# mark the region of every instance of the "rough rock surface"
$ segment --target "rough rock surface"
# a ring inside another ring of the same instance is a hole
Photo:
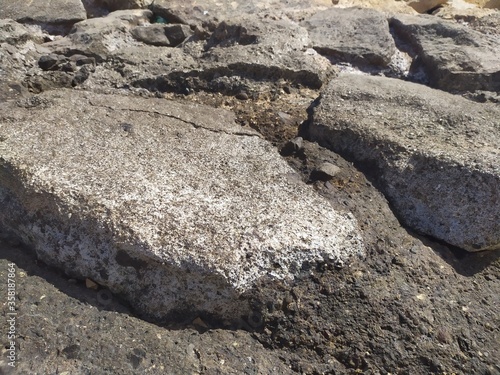
[[[388,78],[356,75],[343,75],[331,82],[322,94],[320,103],[314,110],[308,132],[309,138],[338,152],[348,154],[358,162],[370,165],[379,172],[378,179],[402,220],[410,227],[456,246],[472,251],[500,248],[500,153],[496,143],[500,136],[499,118],[500,112],[498,106],[477,103],[417,84]]]
[[[384,15],[372,9],[353,8],[340,9],[337,8],[319,12],[301,24],[308,29],[311,40],[312,47],[323,55],[327,55],[337,61],[354,61],[369,64],[384,66],[388,65],[395,51],[394,41],[389,31],[389,25]]]
[[[175,24],[171,25],[153,24],[155,25],[140,26],[136,27],[131,30],[132,35],[138,40],[147,44],[152,45],[159,46],[176,47],[193,34],[188,25]]]
[[[320,94],[317,82],[325,87],[335,71],[417,78],[418,57],[409,75],[411,56],[398,50],[388,68],[346,63],[333,64],[311,48],[311,40],[300,24],[322,10],[359,6],[380,10],[389,17],[397,12],[417,14],[405,1],[382,0],[256,1],[154,1],[162,6],[164,13],[130,10],[110,14],[99,0],[82,0],[88,18],[105,17],[77,24],[70,35],[71,23],[52,31],[44,23],[20,25],[12,21],[3,21],[0,33],[0,102],[12,101],[2,105],[1,117],[13,122],[20,112],[29,111],[29,118],[15,129],[40,120],[37,114],[50,110],[51,103],[29,99],[33,92],[48,91],[42,98],[56,97],[61,87],[71,87],[77,97],[102,98],[97,94],[110,93],[116,105],[140,97],[150,106],[162,97],[189,106],[208,105],[221,116],[230,108],[245,131],[254,128],[275,147],[272,166],[282,157],[299,173],[288,176],[299,185],[322,195],[322,210],[352,213],[356,218],[366,254],[362,259],[351,258],[347,268],[331,264],[305,265],[293,281],[264,278],[241,296],[242,311],[247,304],[253,310],[245,316],[231,316],[232,324],[216,319],[189,306],[180,314],[155,324],[145,323],[133,298],[111,292],[104,283],[105,271],[93,280],[46,265],[47,257],[20,243],[19,239],[0,240],[0,278],[6,280],[10,263],[16,263],[17,369],[9,372],[7,335],[1,331],[0,374],[184,374],[381,374],[442,375],[447,374],[500,375],[500,314],[500,251],[467,252],[415,233],[394,216],[395,207],[387,202],[384,185],[377,181],[374,164],[350,162],[333,152],[303,139],[296,129],[307,116],[306,110]],[[454,0],[432,14],[494,38],[498,38],[498,10],[479,8],[462,0]],[[109,109],[110,116],[93,121],[113,130],[101,138],[104,151],[117,140],[134,143],[147,113]],[[134,28],[156,28],[155,21],[163,26],[190,28],[194,35],[175,47],[147,45],[133,37]],[[80,122],[83,137],[96,108],[81,100],[46,128]],[[496,92],[480,90],[463,94],[482,105],[458,98],[462,111],[481,109],[486,120],[500,99]],[[142,259],[128,257],[130,247],[111,258],[134,280],[148,273]],[[146,157],[133,167],[126,158],[122,170],[133,170],[121,192],[136,183],[138,193],[151,180],[133,180],[149,165]],[[458,124],[449,140],[434,139],[447,151],[467,138],[476,139],[484,133],[473,134]],[[62,150],[25,168],[76,154],[63,145],[73,143],[71,136],[60,143]],[[85,202],[76,196],[72,223],[86,213],[86,203],[107,197],[91,197]],[[410,105],[398,117],[428,118],[425,108],[418,112]],[[30,217],[0,205],[2,214],[26,223]],[[412,47],[391,30],[399,47],[417,57],[418,48]],[[25,145],[56,139],[58,133],[39,130],[42,139],[30,139]],[[206,163],[197,185],[205,189],[205,182],[213,164]],[[214,152],[224,152],[227,133],[214,141]],[[435,36],[435,44],[461,44],[444,34]],[[366,97],[381,95],[380,86],[366,86]],[[10,307],[0,298],[0,312],[4,317]],[[8,282],[0,282],[0,295],[6,297]],[[488,142],[498,145],[498,134],[491,131]],[[68,206],[54,206],[51,212],[59,215]],[[353,120],[367,112],[354,107]],[[127,119],[112,124],[118,112]],[[33,238],[44,234],[24,228]],[[73,173],[57,177],[75,181]],[[483,7],[488,0],[469,0]],[[82,187],[97,182],[93,175]],[[380,118],[376,111],[364,117]],[[442,119],[444,129],[452,117]],[[235,144],[248,136],[235,136]],[[395,106],[390,102],[379,105],[384,108]],[[126,194],[127,203],[138,204]],[[165,121],[157,114],[155,124]],[[58,95],[71,97],[65,89]],[[95,162],[92,170],[105,165]],[[443,95],[437,90],[431,90],[432,95]],[[0,238],[6,228],[0,224]],[[113,2],[126,6],[127,0]],[[77,162],[69,158],[64,165]],[[204,287],[217,283],[211,279]],[[101,238],[109,234],[102,229]]]
[[[1,223],[36,248],[41,258],[79,276],[89,277],[134,301],[139,311],[161,319],[187,309],[208,313],[232,321],[251,312],[251,306],[237,298],[265,277],[279,280],[294,278],[304,266],[321,262],[344,263],[349,257],[364,252],[353,216],[334,211],[311,190],[293,179],[293,170],[253,131],[236,125],[231,113],[202,106],[188,106],[158,99],[138,99],[62,91],[30,98],[21,103],[5,106],[0,124],[0,157],[2,169],[1,202],[7,209],[0,219]]]
[[[68,55],[77,53],[95,57],[100,60],[105,60],[114,51],[121,48],[133,47],[135,45],[139,44],[130,33],[131,28],[148,23],[152,13],[148,10],[127,10],[113,12],[105,17],[95,18],[76,23],[72,28],[66,37],[46,44],[46,47],[57,53]]]
[[[390,23],[394,32],[401,40],[405,41],[413,48],[416,55],[413,66],[413,70],[423,69],[429,81],[429,86],[452,92],[464,92],[477,90],[500,91],[500,56],[497,52],[500,48],[500,41],[498,37],[489,36],[455,23],[438,19],[431,16],[415,16],[399,15],[391,18]]]
[[[0,373],[5,374],[31,374],[42,375],[54,373],[55,368],[62,374],[197,374],[202,373],[247,374],[292,374],[291,370],[273,351],[266,351],[260,343],[244,331],[212,330],[203,334],[199,333],[194,325],[184,329],[166,329],[131,316],[130,310],[115,299],[103,300],[105,290],[96,291],[82,288],[82,283],[58,275],[39,262],[35,263],[29,251],[0,241],[0,277],[7,278],[8,261],[2,257],[8,255],[9,261],[17,264],[18,295],[20,299],[18,303],[19,312],[24,312],[18,321],[24,338],[20,341],[18,362],[15,371],[11,371],[5,360],[5,351],[2,346],[0,362]],[[0,291],[7,293],[2,285]]]
[[[135,9],[146,8],[151,5],[155,1],[151,0],[95,0],[97,4],[111,11],[127,9]]]
[[[49,5],[46,0],[22,0],[18,1],[4,0],[0,0],[0,14],[1,18],[9,18],[24,23],[43,23],[56,25],[59,24],[65,24],[77,22],[86,19],[86,12],[81,0],[52,0]]]
[[[332,0],[313,0],[309,1],[293,0],[288,0],[285,2],[277,0],[266,1],[260,0],[255,1],[237,0],[188,0],[182,1],[156,0],[152,5],[153,12],[163,17],[170,22],[177,23],[181,23],[200,26],[205,25],[211,28],[219,22],[223,20],[228,20],[245,15],[257,15],[261,17],[271,17],[278,19],[285,17],[295,20],[299,20],[318,11],[332,7]]]

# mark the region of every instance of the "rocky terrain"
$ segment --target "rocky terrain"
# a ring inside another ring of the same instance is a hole
[[[3,322],[1,374],[500,374],[500,20],[499,3],[492,1],[293,0],[277,1],[55,0],[51,2],[0,0],[0,267]]]

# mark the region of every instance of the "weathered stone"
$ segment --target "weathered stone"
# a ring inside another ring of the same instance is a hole
[[[81,0],[52,0],[49,7],[46,0],[21,0],[17,1],[5,0],[0,0],[0,12],[1,18],[8,18],[13,19],[19,22],[57,24],[61,24],[74,23],[86,19],[86,12]]]
[[[53,42],[47,43],[46,46],[54,51],[65,55],[80,54],[92,56],[100,60],[105,60],[114,51],[120,48],[131,47],[139,43],[134,40],[130,34],[130,29],[136,26],[149,23],[149,18],[152,13],[148,10],[124,10],[110,13],[109,16],[90,19],[75,24],[68,35],[64,38]]]
[[[207,43],[203,61],[206,66],[223,66],[242,75],[258,77],[267,80],[271,79],[275,81],[282,78],[313,88],[319,88],[332,73],[332,69],[329,61],[308,48],[309,40],[307,30],[293,22],[285,20],[272,21],[268,20],[260,20],[254,17],[243,17],[220,23],[215,30]]]
[[[297,137],[287,142],[281,151],[281,154],[285,156],[291,155],[300,152],[303,148],[303,138],[301,137]]]
[[[13,45],[19,45],[25,43],[30,40],[40,43],[42,42],[41,36],[29,30],[22,25],[12,20],[8,19],[0,19],[0,43],[7,43]]]
[[[497,52],[500,48],[500,40],[496,37],[489,36],[455,23],[446,21],[430,16],[411,16],[399,15],[391,18],[390,23],[394,31],[401,39],[411,45],[417,55],[413,65],[413,71],[423,68],[429,80],[429,85],[446,91],[457,92],[464,92],[477,90],[500,91],[500,56]]]
[[[51,55],[45,55],[41,56],[38,62],[39,67],[43,70],[56,70],[60,69],[61,65],[67,62],[67,61],[66,57],[59,55],[53,54],[49,54]]]
[[[389,25],[384,15],[372,9],[354,8],[340,9],[336,8],[317,13],[302,24],[309,32],[312,47],[322,54],[327,55],[337,61],[352,61],[383,66],[387,66],[396,49],[394,41],[389,31]]]
[[[193,34],[189,26],[180,24],[173,24],[169,25],[159,24],[154,24],[152,25],[139,26],[132,29],[131,32],[134,38],[147,44],[158,46],[163,46],[176,47]]]
[[[308,132],[309,137],[336,152],[347,155],[356,161],[369,166],[403,222],[411,228],[470,251],[500,249],[500,153],[498,147],[500,110],[498,106],[478,103],[418,84],[388,78],[357,75],[341,75],[330,83],[322,94],[320,103],[314,110]]]
[[[296,21],[322,10],[332,7],[332,0],[312,0],[308,1],[298,0],[289,0],[285,2],[278,0],[256,1],[236,0],[155,0],[151,8],[154,13],[161,16],[170,22],[194,25],[215,25],[223,20],[230,20],[234,18],[238,18],[244,15],[257,15],[274,19],[289,18]]]
[[[137,9],[146,8],[152,4],[154,0],[97,0],[96,2],[101,6],[111,11],[130,9]]]
[[[425,13],[433,10],[448,3],[448,0],[406,0],[407,4],[414,9],[419,13]]]
[[[204,312],[230,320],[249,315],[250,303],[240,294],[251,291],[258,281],[289,280],[299,273],[303,265],[327,261],[344,264],[351,256],[364,252],[355,221],[351,214],[334,211],[327,202],[309,187],[291,177],[293,170],[278,154],[275,149],[255,132],[236,125],[233,113],[193,104],[185,105],[165,100],[99,95],[89,92],[61,90],[45,93],[27,100],[2,104],[0,126],[0,200],[1,204],[0,225],[12,231],[35,248],[40,258],[76,276],[89,278],[134,302],[134,308],[149,316],[161,318],[186,310]]]
[[[332,163],[326,162],[324,163],[323,163],[316,169],[312,172],[311,177],[314,180],[325,180],[325,181],[329,180],[335,176],[340,172],[340,168]]]

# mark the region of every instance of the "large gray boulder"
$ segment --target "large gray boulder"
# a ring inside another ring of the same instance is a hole
[[[355,220],[350,213],[334,211],[327,201],[301,182],[273,147],[252,130],[237,126],[232,113],[194,104],[181,104],[166,100],[100,95],[81,91],[61,90],[2,105],[0,113],[0,224],[34,247],[41,259],[79,277],[89,277],[129,300],[138,311],[154,318],[165,318],[186,310],[203,312],[231,321],[248,315],[252,308],[248,299],[255,298],[251,291],[260,281],[289,280],[317,262],[347,263],[350,256],[362,254],[364,250]]]
[[[319,12],[301,24],[308,29],[313,48],[322,54],[327,55],[339,62],[345,61],[383,66],[387,66],[396,50],[394,41],[389,31],[389,26],[386,18],[383,14],[372,9],[360,8],[335,8]]]
[[[74,25],[67,36],[44,45],[55,53],[70,55],[76,53],[92,56],[100,60],[106,60],[115,51],[120,49],[142,44],[136,41],[131,34],[130,30],[138,26],[149,23],[149,18],[153,14],[148,10],[141,10],[126,10],[113,12],[104,17],[98,17],[79,22]]]
[[[423,16],[398,15],[391,18],[390,23],[395,34],[403,41],[407,43],[416,55],[416,59],[413,66],[413,70],[423,69],[428,78],[430,86],[452,92],[465,92],[479,90],[500,91],[500,39],[494,35],[487,35],[458,24],[430,16]]]
[[[178,22],[197,26],[205,25],[210,27],[223,20],[228,20],[245,15],[256,15],[267,18],[278,19],[285,17],[297,21],[309,16],[321,10],[329,9],[333,6],[331,0],[311,0],[307,1],[299,0],[289,0],[285,2],[278,0],[260,0],[256,1],[236,0],[155,0],[151,6],[154,13],[163,17],[170,22]]]
[[[314,109],[308,131],[308,137],[333,150],[349,157],[368,168],[376,175],[383,190],[390,200],[402,221],[411,228],[469,251],[500,249],[500,152],[498,146],[500,135],[500,108],[492,104],[481,104],[418,84],[388,78],[357,75],[341,75],[324,89],[318,106]]]
[[[0,17],[13,19],[19,22],[55,24],[68,24],[77,22],[87,18],[85,8],[80,0],[53,0],[48,2],[45,0],[21,0],[17,1],[7,0],[0,0]]]

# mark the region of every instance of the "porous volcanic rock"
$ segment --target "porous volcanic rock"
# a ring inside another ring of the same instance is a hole
[[[322,54],[327,55],[338,61],[352,61],[381,66],[387,66],[396,50],[394,41],[389,31],[389,26],[385,16],[376,10],[363,8],[347,8],[343,9],[335,8],[319,12],[301,24],[308,29],[313,48]]]
[[[5,0],[0,0],[0,12],[1,18],[9,18],[24,23],[50,24],[52,25],[74,23],[86,19],[86,12],[81,0],[51,0],[49,7],[46,0],[21,0],[17,1]]]
[[[484,34],[453,22],[443,20],[430,16],[423,16],[397,15],[390,19],[391,27],[396,35],[411,46],[416,57],[413,64],[412,70],[423,69],[428,78],[430,86],[452,92],[466,92],[478,90],[500,91],[500,56],[497,52],[500,48],[500,41],[498,37]]]
[[[303,270],[319,262],[347,263],[351,256],[360,255],[364,250],[355,219],[350,213],[336,211],[309,187],[294,178],[293,170],[279,155],[277,151],[254,131],[237,125],[231,112],[198,105],[185,105],[161,99],[147,99],[64,90],[60,90],[2,105],[0,125],[0,203],[4,209],[0,215],[0,225],[34,247],[42,260],[78,277],[88,277],[133,302],[137,311],[158,320],[185,311],[198,311],[231,321],[250,314],[252,307],[241,295],[251,291],[258,281],[292,279]]]
[[[333,81],[323,90],[319,105],[314,108],[308,131],[309,138],[364,165],[374,174],[402,220],[409,227],[469,251],[500,249],[500,153],[497,142],[500,136],[500,108],[492,104],[481,104],[418,84],[387,78],[343,74]]]

